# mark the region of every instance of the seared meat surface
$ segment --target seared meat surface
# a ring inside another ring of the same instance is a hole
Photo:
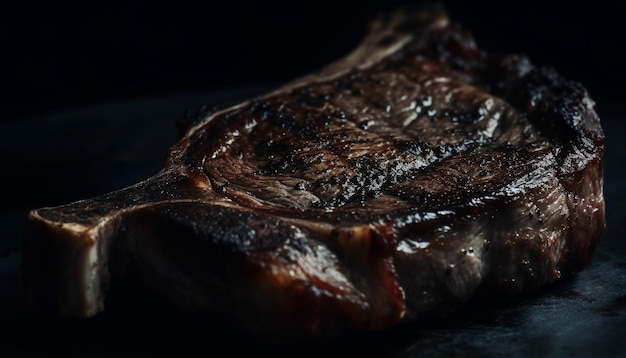
[[[368,35],[354,52],[320,71],[285,85],[272,92],[229,107],[200,111],[188,120],[186,133],[170,152],[163,170],[145,181],[113,193],[57,207],[33,210],[28,217],[24,261],[29,308],[61,316],[93,316],[104,308],[109,283],[133,270],[144,285],[188,312],[201,313],[219,310],[251,331],[281,337],[334,336],[342,332],[386,329],[430,315],[450,313],[478,294],[506,295],[527,293],[585,267],[602,236],[605,222],[602,176],[603,133],[591,99],[581,85],[563,78],[551,69],[538,68],[522,55],[492,56],[478,49],[469,33],[449,21],[441,8],[389,13],[373,21]]]

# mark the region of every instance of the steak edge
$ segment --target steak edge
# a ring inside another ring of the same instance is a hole
[[[218,311],[252,332],[278,337],[332,337],[344,332],[389,329],[401,323],[454,311],[478,295],[522,295],[584,268],[602,237],[605,225],[602,171],[604,137],[593,102],[581,85],[563,78],[553,70],[535,66],[520,55],[491,56],[477,48],[471,35],[450,20],[441,8],[391,12],[374,20],[361,45],[345,58],[261,96],[225,108],[199,110],[187,119],[184,136],[171,149],[163,169],[151,178],[119,191],[62,206],[32,210],[27,218],[23,260],[28,310],[63,317],[89,317],[103,310],[110,285],[132,273],[142,284],[184,311],[199,314]]]

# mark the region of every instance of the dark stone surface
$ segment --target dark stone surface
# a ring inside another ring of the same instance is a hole
[[[0,209],[0,349],[15,347],[26,353],[43,351],[50,355],[57,352],[72,356],[145,356],[163,353],[225,352],[247,354],[266,352],[279,355],[294,354],[312,356],[331,352],[399,357],[438,356],[514,357],[529,356],[535,357],[622,356],[626,351],[622,343],[626,336],[626,261],[625,226],[619,225],[626,217],[626,172],[623,165],[626,154],[626,142],[619,138],[625,129],[626,111],[615,103],[597,103],[606,136],[605,175],[605,193],[607,208],[607,233],[587,270],[529,296],[501,303],[477,302],[444,320],[422,322],[379,334],[348,338],[338,344],[328,344],[311,347],[268,347],[237,333],[217,317],[199,319],[169,314],[155,314],[154,309],[164,304],[152,301],[142,292],[112,297],[110,307],[118,307],[89,320],[58,320],[30,317],[23,310],[21,243],[24,220],[29,209],[60,204],[97,195],[129,185],[156,173],[162,166],[166,151],[176,140],[176,121],[189,109],[249,95],[265,88],[240,87],[217,92],[197,93],[112,103],[94,107],[76,109],[0,125],[0,154],[3,166],[0,182],[4,194]],[[230,343],[233,334],[241,339],[236,343]]]

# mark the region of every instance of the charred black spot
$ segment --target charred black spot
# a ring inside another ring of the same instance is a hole
[[[197,249],[212,249],[215,255],[226,252],[238,255],[257,250],[275,248],[282,244],[286,239],[295,240],[294,231],[290,226],[270,217],[255,213],[243,212],[230,208],[219,206],[209,206],[198,203],[168,203],[166,208],[160,210],[156,207],[142,212],[136,217],[136,225],[143,225],[148,222],[155,236],[172,237],[177,237],[176,242],[184,242],[193,243]]]
[[[365,120],[367,121],[363,121],[359,123],[358,122],[358,127],[363,130],[368,130],[374,123],[375,125],[375,121],[371,120]]]
[[[430,149],[430,146],[426,143],[422,141],[416,140],[411,141],[405,140],[397,140],[397,139],[393,141],[396,148],[400,149],[402,151],[412,155],[418,156],[422,154],[426,151]]]
[[[289,251],[285,250],[279,250],[278,257],[282,260],[287,263],[292,263],[294,262],[294,258],[292,256]]]
[[[290,153],[291,145],[283,142],[277,141],[271,139],[267,139],[262,141],[257,145],[255,149],[255,153],[259,156],[264,157],[272,157],[277,155],[286,154]]]
[[[448,109],[443,110],[442,115],[446,117],[455,122],[462,124],[471,124],[477,121],[482,118],[480,108],[476,108],[472,110],[460,110],[448,108]]]
[[[308,105],[314,107],[322,107],[329,101],[330,97],[330,96],[326,94],[322,94],[311,92],[310,91],[307,95],[303,96],[304,102]]]
[[[387,35],[385,36],[379,40],[378,45],[378,46],[383,47],[385,47],[392,44],[395,40],[395,36],[391,35]]]
[[[346,119],[348,117],[346,113],[343,111],[340,111],[333,113],[333,116],[340,119]]]

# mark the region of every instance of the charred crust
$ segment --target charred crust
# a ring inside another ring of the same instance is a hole
[[[289,240],[296,241],[294,228],[274,218],[257,213],[242,211],[218,205],[208,206],[204,203],[184,202],[158,204],[133,215],[132,223],[137,227],[151,226],[150,230],[154,238],[159,237],[167,238],[174,236],[191,247],[211,255],[239,255],[243,257],[254,252],[272,249],[276,249]]]

